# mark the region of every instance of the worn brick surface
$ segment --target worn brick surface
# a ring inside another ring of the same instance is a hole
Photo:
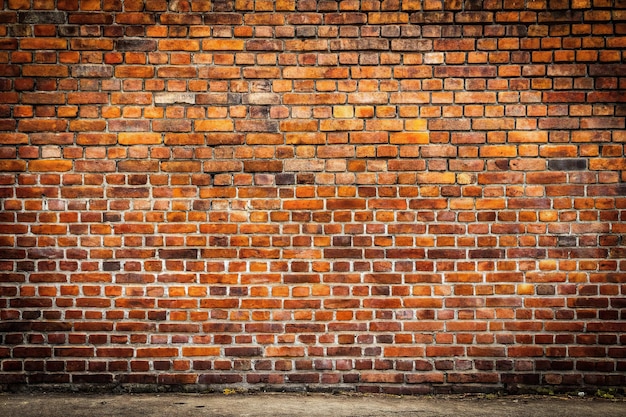
[[[626,385],[626,226],[626,3],[622,1],[313,1],[309,0],[73,1],[8,0],[0,16],[0,388],[12,384],[182,384],[277,389],[287,386],[397,393],[449,392],[540,385],[591,387]]]

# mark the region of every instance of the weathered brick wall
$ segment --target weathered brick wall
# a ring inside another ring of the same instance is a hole
[[[513,389],[526,385],[593,387],[626,384],[626,253],[625,249],[626,181],[626,0],[386,0],[382,1],[244,0],[144,1],[96,0],[5,0],[0,23],[0,385],[49,383],[178,384],[212,388],[241,386],[253,389],[334,388],[406,393],[482,389]]]

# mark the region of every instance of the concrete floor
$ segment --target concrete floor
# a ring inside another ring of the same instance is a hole
[[[340,417],[357,416],[362,417],[381,416],[449,417],[470,416],[499,417],[542,417],[546,416],[589,417],[626,417],[626,400],[622,399],[612,401],[593,398],[574,398],[563,396],[544,397],[530,396],[465,396],[403,397],[384,395],[287,394],[222,395],[218,394],[88,394],[0,393],[0,417],[109,417],[118,416],[141,417],[177,417],[282,416]]]

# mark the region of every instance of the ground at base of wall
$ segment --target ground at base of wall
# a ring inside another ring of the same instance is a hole
[[[213,394],[236,395],[295,394],[309,395],[314,394],[352,396],[373,395],[420,396],[455,396],[471,398],[503,398],[517,396],[551,397],[557,395],[574,398],[595,398],[609,400],[622,399],[626,400],[626,387],[607,386],[525,385],[520,384],[500,386],[475,384],[443,385],[418,385],[414,386],[365,384],[357,385],[323,385],[309,384],[272,385],[188,384],[84,384],[0,384],[0,395],[7,394],[66,394],[70,393],[111,395],[136,394],[191,394],[208,395]]]
[[[599,415],[606,417],[622,417],[626,409],[626,400],[622,397],[609,400],[590,395],[556,395],[552,396],[479,394],[472,395],[401,396],[346,393],[342,394],[302,393],[213,394],[168,393],[150,394],[115,394],[35,393],[2,393],[0,397],[0,413],[4,416],[36,417],[40,416],[55,417],[71,417],[89,415],[95,417],[127,415],[130,411],[136,417],[148,416],[153,417],[176,415],[180,417],[195,416],[313,416],[389,416],[393,415],[431,417],[449,417],[461,415],[484,416],[541,416],[546,415],[576,417]]]

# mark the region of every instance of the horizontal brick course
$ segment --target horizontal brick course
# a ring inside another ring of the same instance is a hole
[[[625,3],[592,2],[360,1],[248,0],[119,2],[55,1],[6,1],[0,22],[0,390],[11,384],[58,384],[65,386],[132,384],[202,387],[352,389],[363,392],[411,393],[516,390],[535,384],[561,390],[624,386],[625,301],[626,125]]]

